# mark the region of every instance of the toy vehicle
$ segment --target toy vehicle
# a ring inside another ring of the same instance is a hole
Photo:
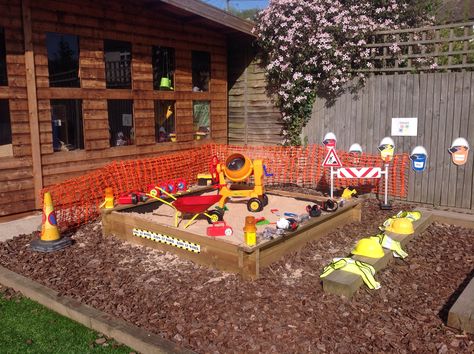
[[[139,202],[144,202],[148,200],[148,196],[145,193],[141,192],[134,192],[126,194],[125,194],[119,197],[118,200],[118,204],[124,205],[125,204],[136,204]]]
[[[201,196],[203,195],[191,196],[182,196],[177,198],[161,188],[158,187],[152,191],[147,195],[175,209],[175,227],[178,227],[178,218],[183,216],[186,213],[195,215],[187,223],[184,227],[186,229],[200,214],[204,214],[207,218],[209,224],[223,220],[224,209],[207,210],[213,205],[219,201],[221,197],[220,195],[209,195]],[[171,203],[159,197],[158,196],[160,192],[173,200]]]
[[[207,227],[207,235],[210,236],[231,236],[233,233],[233,229],[224,222],[226,221],[219,221],[214,223],[213,222],[212,226]]]

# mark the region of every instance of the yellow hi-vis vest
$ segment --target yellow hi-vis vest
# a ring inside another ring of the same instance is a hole
[[[394,240],[384,233],[381,233],[371,237],[377,238],[382,247],[393,251],[393,256],[397,258],[406,258],[409,254],[403,250],[401,246],[400,242]]]
[[[350,258],[334,258],[332,262],[328,266],[324,267],[322,274],[321,273],[320,278],[324,278],[330,274],[335,270],[339,269],[345,271],[358,275],[360,275],[365,284],[371,289],[378,289],[381,287],[380,283],[376,281],[374,277],[375,273],[375,270],[370,264]]]

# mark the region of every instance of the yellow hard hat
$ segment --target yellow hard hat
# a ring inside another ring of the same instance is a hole
[[[363,238],[359,240],[354,249],[351,253],[355,255],[358,255],[371,258],[380,258],[384,256],[384,252],[382,247],[379,242],[377,237],[372,237],[368,238]]]
[[[385,230],[388,231],[395,233],[407,235],[414,233],[414,230],[412,222],[409,218],[398,218],[393,220],[390,224],[386,226]]]

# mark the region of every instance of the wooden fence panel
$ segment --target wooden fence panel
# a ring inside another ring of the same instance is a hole
[[[341,96],[332,107],[326,107],[323,99],[317,99],[313,108],[311,120],[303,131],[304,140],[311,144],[320,144],[325,133],[333,131],[338,139],[338,149],[347,150],[352,143],[360,143],[365,153],[377,153],[377,147],[382,137],[391,135],[391,117],[418,117],[418,137],[394,137],[397,152],[409,153],[417,145],[423,145],[428,151],[428,165],[424,172],[410,171],[407,200],[445,207],[474,209],[474,153],[470,150],[468,162],[463,166],[456,166],[451,161],[451,157],[447,150],[455,138],[461,136],[467,139],[472,148],[474,144],[474,71],[460,72],[430,73],[374,76],[369,79],[365,88],[356,94],[347,93]]]

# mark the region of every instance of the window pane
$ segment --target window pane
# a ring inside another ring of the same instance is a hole
[[[1,152],[8,147],[3,146],[8,145],[12,143],[11,126],[10,121],[9,104],[8,100],[2,99],[0,101],[0,156],[5,156],[1,154]]]
[[[108,100],[108,114],[110,138],[110,146],[117,146],[134,145],[134,132],[133,109],[133,100]]]
[[[164,47],[158,47],[156,46],[152,48],[153,77],[153,85],[155,90],[174,90],[174,82],[175,60],[175,52],[174,48]]]
[[[69,151],[84,148],[83,129],[82,106],[82,101],[69,99],[67,100],[51,100],[51,115],[52,123],[53,145],[54,151]]]
[[[77,36],[57,33],[47,33],[47,41],[48,61],[49,77],[50,87],[80,87],[79,72],[79,41]]]
[[[131,49],[131,43],[127,42],[109,40],[105,40],[104,43],[106,77],[106,88],[131,88],[131,62],[132,58]]]
[[[192,51],[192,71],[193,91],[198,92],[205,91],[209,91],[210,69],[210,53],[206,52],[198,51]]]
[[[0,86],[4,86],[8,85],[7,75],[6,60],[5,35],[4,30],[4,29],[0,27]]]
[[[199,140],[210,136],[210,101],[193,101],[193,119],[195,135],[195,139]]]
[[[176,133],[175,129],[176,125],[175,116],[175,101],[163,100],[155,101],[155,132],[156,142],[161,142],[176,141]]]

